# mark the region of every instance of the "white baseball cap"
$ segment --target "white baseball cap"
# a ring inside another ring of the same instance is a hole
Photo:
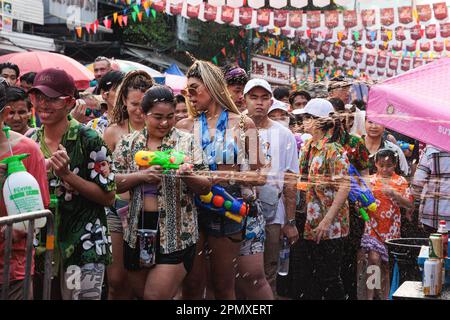
[[[323,118],[329,117],[331,113],[334,113],[334,109],[332,105],[328,100],[320,98],[316,98],[310,100],[303,109],[298,109],[294,111],[297,111],[293,114],[309,114],[316,117]]]
[[[273,102],[272,105],[268,111],[268,114],[275,110],[282,110],[286,112],[289,112],[287,104],[283,102],[273,98],[272,99]]]
[[[267,91],[272,95],[272,90],[270,85],[266,80],[258,78],[256,78],[248,81],[245,86],[243,92],[245,96],[250,90],[251,90],[256,87],[261,87]]]

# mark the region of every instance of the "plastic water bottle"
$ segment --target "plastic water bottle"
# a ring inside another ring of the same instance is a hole
[[[278,268],[278,274],[281,276],[285,276],[288,274],[289,270],[289,261],[290,249],[288,239],[287,237],[284,237],[282,247],[279,253]]]

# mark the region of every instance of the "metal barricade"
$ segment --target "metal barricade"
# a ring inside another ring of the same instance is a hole
[[[26,244],[26,264],[24,284],[24,300],[29,300],[32,261],[34,229],[35,218],[36,219],[45,217],[47,221],[46,224],[47,235],[46,242],[46,249],[44,273],[43,296],[43,300],[50,300],[51,288],[52,264],[54,245],[54,218],[52,212],[49,210],[43,210],[11,216],[0,217],[0,227],[6,225],[4,241],[5,245],[3,279],[1,296],[1,300],[8,300],[10,280],[10,262],[12,250],[12,246],[13,224],[24,221],[29,221]]]

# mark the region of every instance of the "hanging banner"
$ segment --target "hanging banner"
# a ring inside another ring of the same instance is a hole
[[[401,70],[406,71],[408,71],[410,68],[411,64],[411,60],[409,59],[402,59],[401,66]]]
[[[375,64],[375,60],[376,56],[375,55],[367,54],[366,57],[366,65],[369,66],[374,66]]]
[[[274,10],[274,26],[278,27],[279,28],[283,28],[285,27],[287,23],[287,19],[288,11],[286,10]]]
[[[163,12],[165,11],[166,5],[166,1],[164,0],[160,0],[162,1],[156,1],[152,3],[153,8],[158,12],[162,13]]]
[[[317,40],[314,40],[310,41],[309,47],[310,49],[315,51],[317,54],[320,48],[320,42],[317,41]]]
[[[327,40],[329,40],[333,38],[334,30],[332,29],[329,29],[325,30],[325,34],[324,32],[325,36],[324,39]],[[322,35],[323,37],[323,34]]]
[[[343,13],[343,15],[344,27],[348,29],[357,26],[357,15],[356,10],[345,10]]]
[[[389,78],[393,77],[394,75],[393,71],[392,71],[388,69],[387,71],[386,69],[386,77]]]
[[[393,24],[394,22],[394,12],[395,14],[394,8],[384,8],[380,10],[380,16],[381,24],[385,26],[389,26]]]
[[[170,13],[173,15],[177,15],[181,14],[183,7],[183,2],[178,2],[180,3],[171,3],[170,6]]]
[[[379,69],[381,68],[377,69],[377,75],[381,77],[385,75],[385,69],[383,68]]]
[[[44,5],[42,0],[14,0],[12,1],[3,1],[4,5],[9,2],[11,6],[11,14],[13,19],[41,25],[44,25]],[[87,9],[87,5],[83,7]],[[82,10],[81,5],[80,6],[80,10]],[[95,16],[96,18],[96,11]],[[0,10],[1,13],[1,7]]]
[[[423,5],[417,5],[416,7],[420,23],[421,22],[425,22],[429,21],[432,17],[432,12],[431,7],[429,4],[425,4]]]
[[[389,68],[392,70],[397,70],[398,68],[399,59],[397,58],[391,57],[389,61]]]
[[[331,48],[331,43],[326,41],[324,43],[323,41],[321,48],[321,52],[326,56],[328,56],[330,52]]]
[[[307,27],[311,29],[319,28],[321,24],[321,12],[319,11],[308,11],[307,14]]]
[[[368,69],[368,73],[371,75],[375,74],[376,70],[377,69]]]
[[[252,8],[246,7],[242,7],[240,8],[239,9],[239,23],[242,25],[247,25],[251,24],[253,12]]]
[[[343,55],[343,59],[346,61],[350,61],[352,58],[353,54],[353,50],[348,48],[345,48],[344,51]]]
[[[333,47],[332,54],[331,54],[335,59],[339,59],[341,54],[342,48],[342,47],[335,44]]]
[[[423,42],[421,43],[420,44],[420,51],[425,52],[426,52],[430,51],[431,47],[431,43],[429,42]]]
[[[422,59],[420,59],[416,58],[415,60],[414,58],[413,67],[414,68],[416,68],[422,66],[424,64]]]
[[[446,22],[448,23],[440,23],[440,34],[442,38],[446,38],[450,37],[450,22]]]
[[[222,11],[221,20],[226,23],[231,23],[234,19],[234,17],[235,9],[231,7],[227,6],[222,6]]]
[[[270,2],[269,2],[271,7],[276,9],[280,9],[286,6],[287,6],[287,0],[270,0]]]
[[[414,43],[409,44],[406,46],[406,50],[409,52],[415,52],[417,47],[417,41],[412,42]]]
[[[302,18],[303,18],[303,14],[302,11],[290,11],[289,14],[289,26],[292,28],[297,28],[301,27],[303,23]]]
[[[420,25],[416,25],[410,28],[410,38],[413,40],[417,40],[421,39],[421,29]]]
[[[447,18],[448,17],[448,13],[447,6],[446,2],[443,2],[439,3],[435,3],[433,4],[434,14],[435,18],[439,20],[443,20]]]
[[[48,9],[50,14],[64,20],[69,21],[74,21],[75,24],[91,22],[97,20],[97,7],[98,5],[97,0],[88,1],[74,0],[70,1],[70,7],[68,1],[54,0],[48,0]],[[20,1],[14,0],[12,1],[3,1],[4,6],[3,10],[5,15],[6,11],[6,4],[8,3],[12,6],[11,8],[13,11],[16,4],[16,2],[22,2],[22,4],[28,7],[28,9],[34,10],[38,11],[39,7],[33,8],[33,1]],[[40,5],[42,7],[42,0]]]
[[[395,42],[392,46],[392,49],[395,51],[402,51],[403,49],[403,42],[399,41]]]
[[[435,52],[439,52],[439,53],[443,51],[444,49],[444,42],[434,40],[433,43],[433,49]]]
[[[363,59],[363,53],[358,51],[359,52],[355,52],[354,55],[353,61],[357,64],[361,63]]]
[[[381,31],[381,41],[386,42],[391,40],[392,38],[392,30],[384,28],[382,28]],[[390,34],[391,38],[389,36]]]
[[[375,14],[376,14],[374,9],[368,9],[366,10],[362,10],[361,13],[362,22],[364,27],[370,27],[374,25],[375,25],[375,21],[376,17]]]
[[[397,41],[402,41],[406,40],[405,32],[405,28],[402,26],[397,26],[395,30],[395,37]]]
[[[217,16],[217,7],[215,6],[210,5],[207,3],[205,3],[204,12],[204,19],[208,21],[215,21]]]
[[[264,26],[262,27],[269,25],[270,20],[270,16],[271,10],[269,9],[259,9],[261,10],[257,10],[257,24],[260,26]]]
[[[305,33],[305,31],[303,30],[295,30],[295,36],[299,38],[300,39],[304,37]]]
[[[291,76],[293,76],[293,69],[290,63],[284,62],[258,55],[256,55],[252,58],[251,67],[252,65],[250,74],[251,78],[262,78],[266,80],[271,83],[276,84],[289,85]]]
[[[427,39],[432,39],[436,38],[437,33],[436,26],[435,24],[431,24],[425,27],[425,34]]]
[[[405,24],[409,24],[414,21],[413,20],[412,7],[410,6],[404,6],[398,8],[399,19],[400,23]]]
[[[339,12],[335,10],[329,10],[325,11],[325,26],[330,29],[336,28],[339,24]]]
[[[378,56],[377,59],[377,67],[380,68],[385,68],[386,66],[387,58],[384,56]]]
[[[187,9],[187,16],[190,18],[197,18],[199,16],[200,6],[201,5],[192,5],[188,4]]]

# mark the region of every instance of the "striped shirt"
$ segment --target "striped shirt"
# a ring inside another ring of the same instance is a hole
[[[439,220],[445,220],[447,224],[447,228],[450,228],[450,153],[438,149],[429,145],[426,148],[419,162],[411,187],[413,195],[418,199],[420,199],[419,218],[422,223],[437,230],[439,224]]]

